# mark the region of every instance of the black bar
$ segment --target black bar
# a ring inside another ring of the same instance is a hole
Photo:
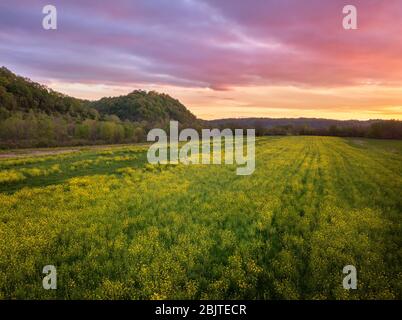
[[[0,310],[3,315],[7,308],[10,313],[17,316],[20,312],[45,316],[51,315],[54,320],[59,316],[68,317],[101,315],[115,319],[117,314],[128,315],[124,318],[133,319],[158,319],[162,320],[169,319],[173,320],[180,319],[226,319],[230,320],[257,319],[276,319],[292,315],[324,318],[329,316],[342,318],[353,316],[360,317],[364,314],[369,313],[373,316],[378,314],[382,319],[388,312],[393,313],[401,305],[400,301],[269,301],[247,301],[241,300],[237,301],[203,300],[199,301],[179,300],[157,301],[75,301],[55,300],[49,301],[14,300],[10,301],[0,301]]]

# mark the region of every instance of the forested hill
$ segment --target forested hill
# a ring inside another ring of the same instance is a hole
[[[177,100],[165,94],[160,94],[154,91],[147,92],[140,90],[136,90],[124,96],[105,98],[90,103],[90,106],[96,109],[102,114],[116,114],[120,119],[134,121],[163,122],[172,119],[179,121],[180,123],[189,125],[194,124],[197,120],[195,116],[183,105]]]
[[[49,114],[59,113],[60,114],[68,114],[74,117],[91,118],[95,118],[97,114],[96,110],[88,108],[88,101],[78,99],[61,94],[43,85],[34,82],[27,78],[16,75],[6,68],[1,66],[0,71],[0,107],[3,113],[7,110],[8,112],[19,111],[40,111]]]
[[[99,116],[97,110],[103,115],[116,115],[122,120],[128,120],[137,122],[144,121],[155,123],[165,122],[171,120],[176,120],[183,124],[193,124],[197,119],[188,109],[177,100],[166,94],[160,94],[154,91],[147,92],[140,90],[136,90],[124,96],[104,98],[92,102],[71,97],[65,95],[54,91],[41,84],[33,82],[29,79],[18,76],[13,73],[3,66],[0,70],[0,106],[10,111],[16,110],[23,111],[42,111],[48,114],[56,113],[63,114],[68,114],[74,117],[78,117],[94,119]]]
[[[114,98],[103,98],[97,101],[89,101],[75,98],[56,92],[45,86],[34,82],[29,79],[16,75],[6,68],[1,66],[0,71],[0,148],[36,147],[112,143],[124,143],[144,141],[148,130],[154,127],[166,128],[170,120],[178,120],[182,126],[199,128],[201,122],[177,100],[165,94],[161,94],[153,91],[149,92],[137,90],[127,95]]]

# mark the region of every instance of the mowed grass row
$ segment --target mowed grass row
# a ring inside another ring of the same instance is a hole
[[[119,147],[96,151],[90,150],[67,155],[0,161],[1,173],[5,176],[14,170],[25,176],[22,180],[1,182],[0,199],[0,298],[119,299],[345,299],[377,298],[402,299],[401,205],[402,175],[402,143],[398,141],[382,141],[320,137],[259,138],[256,148],[256,171],[250,176],[236,176],[236,165],[172,165],[152,166],[146,163],[146,147]],[[57,290],[43,290],[42,285],[42,267],[49,264],[56,265],[58,274]],[[355,265],[358,272],[358,290],[344,290],[342,268],[347,265]]]

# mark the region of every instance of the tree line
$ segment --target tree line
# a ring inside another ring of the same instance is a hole
[[[43,112],[37,112],[33,111],[25,112],[19,111],[10,113],[2,107],[0,107],[0,148],[44,147],[57,146],[96,144],[101,144],[124,143],[145,141],[145,125],[141,123],[136,123],[128,121],[122,121],[116,116],[107,116],[102,119],[92,119],[88,118],[79,120],[69,115],[55,114],[49,115]]]
[[[379,120],[369,124],[366,126],[359,126],[355,125],[345,126],[332,125],[324,128],[314,128],[307,125],[298,126],[296,125],[284,125],[267,128],[261,127],[256,127],[256,135],[260,136],[269,135],[307,135],[326,136],[349,137],[360,137],[382,139],[402,139],[402,121],[394,120]]]

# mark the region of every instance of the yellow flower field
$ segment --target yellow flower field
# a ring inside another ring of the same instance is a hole
[[[402,211],[402,141],[359,140],[323,137],[258,138],[256,145],[256,170],[251,176],[236,176],[236,165],[148,165],[146,159],[146,146],[109,147],[104,150],[84,150],[70,154],[0,161],[0,299],[307,299],[402,299],[402,285],[401,217]],[[355,265],[358,272],[358,290],[345,290],[342,286],[344,265]],[[53,264],[57,269],[57,290],[44,290],[42,286],[42,267]]]

